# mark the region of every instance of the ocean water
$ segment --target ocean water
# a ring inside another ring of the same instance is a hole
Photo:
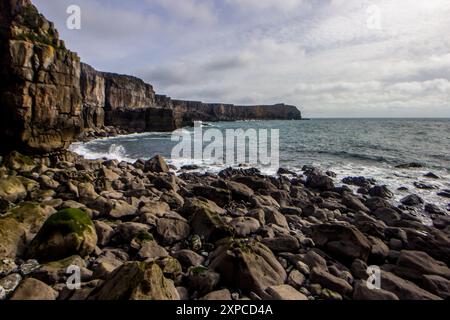
[[[349,176],[362,176],[376,179],[378,184],[387,185],[395,194],[395,202],[413,192],[423,197],[426,202],[433,203],[447,211],[450,204],[450,200],[437,195],[439,190],[450,189],[450,119],[314,119],[302,121],[250,121],[203,123],[203,130],[214,128],[224,133],[229,129],[279,129],[279,166],[300,172],[303,165],[313,165],[325,170],[331,170],[337,174],[336,183],[340,182],[342,178]],[[199,171],[220,171],[226,166],[213,163],[207,159],[201,162],[189,159],[170,159],[172,150],[177,143],[171,140],[171,133],[143,133],[95,140],[87,143],[76,143],[71,146],[71,150],[90,159],[105,158],[122,160],[132,162],[138,159],[147,159],[157,154],[163,155],[171,163],[178,167],[189,164],[199,165]],[[421,163],[424,168],[397,169],[396,165],[413,162]],[[437,189],[429,190],[418,189],[414,185],[415,181],[432,185]],[[430,171],[438,175],[441,179],[431,179],[423,176]],[[274,174],[276,170],[262,167],[262,171],[268,174]],[[401,187],[407,187],[409,191],[397,191]],[[192,132],[193,128],[185,128]]]

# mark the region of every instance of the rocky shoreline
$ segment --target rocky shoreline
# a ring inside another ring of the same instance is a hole
[[[430,213],[434,226],[425,226],[415,214],[422,206],[414,194],[405,198],[402,205],[396,206],[390,201],[391,192],[382,186],[367,184],[367,195],[355,194],[345,185],[336,187],[330,176],[332,172],[323,173],[313,167],[305,167],[301,173],[280,169],[278,176],[264,176],[256,169],[227,169],[216,175],[191,172],[186,168],[170,168],[162,157],[157,156],[147,161],[139,160],[133,164],[111,160],[87,160],[69,152],[50,158],[30,158],[15,152],[4,157],[0,167],[0,299],[97,300],[133,299],[206,300],[287,299],[300,300],[424,300],[446,299],[450,297],[450,218],[443,212]],[[368,265],[381,267],[381,290],[371,290],[367,287]],[[70,290],[67,285],[69,266],[79,266],[81,280],[80,289]],[[363,178],[348,177],[344,183],[353,184],[366,182]]]

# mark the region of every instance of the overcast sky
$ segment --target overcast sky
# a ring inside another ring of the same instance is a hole
[[[79,54],[84,61],[101,70],[135,75],[154,85],[156,91],[177,98],[241,104],[268,104],[282,102],[297,105],[307,117],[450,117],[450,0],[444,0],[172,0],[32,0],[48,19],[54,21],[68,47]],[[76,3],[81,9],[81,30],[66,29],[66,7]]]

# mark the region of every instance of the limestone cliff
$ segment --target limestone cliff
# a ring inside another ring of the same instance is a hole
[[[191,124],[194,120],[211,121],[225,121],[255,119],[301,119],[301,112],[295,107],[282,104],[270,106],[237,106],[229,104],[210,104],[194,101],[173,100],[168,96],[156,95],[152,86],[135,77],[97,71],[88,65],[80,63],[79,57],[66,48],[53,24],[44,18],[28,0],[1,0],[0,5],[0,134],[0,153],[16,150],[26,153],[43,154],[57,152],[66,148],[84,129],[101,129],[105,126],[116,128],[126,132],[169,131]]]
[[[82,101],[80,91],[80,60],[76,54],[69,51],[65,47],[52,23],[46,20],[28,0],[1,0],[0,5],[0,130],[1,142],[0,151],[4,152],[14,149],[32,153],[45,153],[66,148],[82,128]]]

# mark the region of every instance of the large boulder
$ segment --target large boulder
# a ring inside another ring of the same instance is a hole
[[[334,224],[321,224],[312,226],[312,238],[317,246],[321,247],[328,253],[344,262],[348,262],[350,263],[355,259],[360,259],[367,262],[371,249],[371,246],[369,241],[364,234],[363,234],[355,227],[350,225]]]
[[[58,296],[58,292],[46,284],[36,279],[31,278],[27,278],[21,283],[12,295],[10,299],[13,300],[55,300]]]
[[[16,150],[27,153],[47,153],[67,148],[70,144],[81,131],[82,127],[82,100],[80,90],[80,59],[76,54],[66,49],[63,41],[59,40],[58,33],[51,22],[47,21],[28,0],[7,0],[0,3],[0,15],[1,27],[3,31],[0,35],[0,61],[5,62],[0,64],[1,81],[0,86],[0,138],[2,142],[0,148],[1,152]]]
[[[0,179],[0,197],[6,200],[11,202],[15,202],[19,200],[23,200],[27,195],[27,191],[21,180],[15,176],[9,176]]]
[[[145,172],[164,173],[166,173],[170,171],[169,167],[163,157],[159,155],[156,155],[156,156],[145,162],[144,169]]]
[[[39,231],[41,227],[49,216],[56,211],[51,207],[29,202],[24,202],[19,205],[5,214],[4,217],[0,218],[0,258],[8,257],[13,258],[19,256],[23,253],[30,238]]]
[[[335,186],[333,180],[333,179],[326,175],[321,174],[315,171],[314,171],[307,175],[306,186],[310,188],[315,189],[322,191],[329,191],[333,190]]]
[[[386,271],[382,271],[380,281],[382,289],[393,293],[401,300],[440,300],[439,297],[419,287],[413,283],[407,280],[405,280],[391,273]]]
[[[51,216],[44,224],[30,245],[28,252],[28,256],[44,261],[58,260],[73,255],[79,255],[83,257],[88,256],[95,248],[97,241],[97,236],[94,224],[88,215],[83,211],[79,209],[64,209]]]
[[[92,293],[89,298],[91,300],[179,300],[179,295],[174,285],[172,280],[165,278],[161,269],[156,263],[134,262],[127,262],[109,275],[103,285]]]
[[[265,246],[257,241],[244,239],[234,239],[230,238],[218,243],[218,247],[210,256],[211,263],[208,268],[215,270],[221,274],[223,282],[230,287],[237,288],[250,292],[252,291],[258,293],[263,294],[268,287],[282,285],[286,280],[287,276],[285,271],[272,252]]]

